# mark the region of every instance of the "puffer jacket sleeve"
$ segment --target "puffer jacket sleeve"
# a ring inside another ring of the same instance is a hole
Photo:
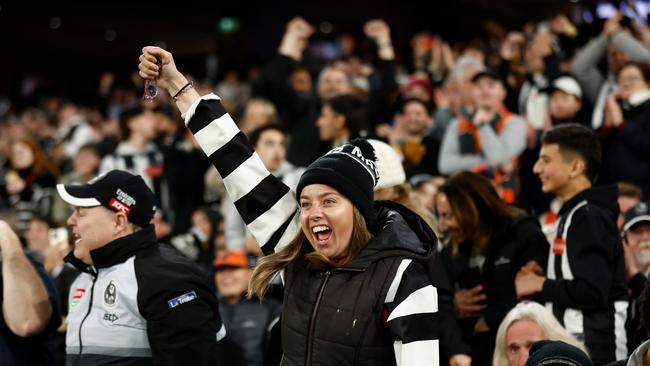
[[[403,259],[399,266],[391,282],[385,301],[384,319],[389,333],[394,339],[394,349],[397,366],[439,365],[438,314],[438,294],[429,277],[427,267],[422,263],[409,259]]]

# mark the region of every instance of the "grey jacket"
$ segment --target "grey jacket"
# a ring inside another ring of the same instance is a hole
[[[441,147],[438,164],[440,173],[445,174],[451,174],[459,171],[468,170],[479,164],[485,164],[490,167],[495,167],[509,163],[514,158],[521,154],[526,146],[526,128],[525,121],[519,116],[512,116],[503,131],[499,134],[488,124],[482,125],[479,129],[482,150],[480,154],[462,154],[461,151],[458,133],[458,120],[454,119],[448,127],[445,133]]]
[[[572,64],[572,70],[576,78],[581,85],[585,97],[590,103],[594,104],[594,114],[592,120],[592,127],[597,128],[602,124],[605,97],[615,89],[616,85],[615,77],[611,72],[607,75],[603,75],[597,68],[598,63],[606,56],[608,47],[610,43],[619,47],[632,61],[650,63],[650,50],[642,43],[626,32],[619,31],[609,38],[601,34],[589,42],[576,56]]]

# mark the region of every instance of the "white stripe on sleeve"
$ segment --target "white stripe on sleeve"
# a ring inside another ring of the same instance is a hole
[[[428,285],[423,287],[412,293],[397,306],[390,314],[387,320],[389,322],[394,319],[404,316],[427,313],[434,313],[438,311],[438,301],[437,290],[433,285]]]
[[[439,366],[439,340],[427,340],[425,341],[417,341],[404,344],[400,341],[394,341],[394,349],[397,366]]]
[[[266,244],[275,232],[289,217],[289,216],[294,214],[297,208],[297,202],[293,192],[289,190],[285,195],[268,210],[258,217],[248,225],[250,231],[261,245]]]
[[[403,259],[398,268],[395,276],[390,286],[386,296],[385,303],[389,303],[393,302],[404,272],[409,265],[412,261],[412,259]]]
[[[226,113],[214,120],[204,127],[194,135],[206,155],[209,156],[234,138],[240,131],[237,126],[228,113]]]
[[[615,311],[615,326],[614,331],[615,335],[616,355],[616,360],[626,360],[628,352],[627,347],[627,337],[626,333],[625,324],[627,317],[628,301],[614,301]]]
[[[257,153],[254,153],[246,160],[227,176],[222,180],[232,202],[236,201],[247,194],[261,182],[269,173]]]

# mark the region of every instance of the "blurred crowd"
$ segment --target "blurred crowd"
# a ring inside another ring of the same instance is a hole
[[[511,32],[495,23],[478,39],[453,44],[430,32],[413,34],[407,55],[393,48],[390,25],[381,19],[359,24],[367,40],[341,35],[330,52],[309,42],[315,26],[299,16],[289,21],[272,61],[243,78],[232,70],[219,81],[192,79],[201,96],[214,91],[250,142],[268,170],[294,190],[305,167],[331,149],[358,137],[378,140],[381,183],[374,199],[399,201],[422,216],[439,236],[439,264],[445,284],[437,284],[441,310],[446,295],[450,326],[442,328],[440,364],[524,365],[532,342],[544,339],[561,340],[588,352],[597,365],[625,359],[647,339],[640,305],[650,265],[650,216],[646,202],[650,197],[650,28],[617,13],[599,25],[574,22],[562,14]],[[14,225],[29,255],[40,263],[55,282],[63,318],[68,307],[69,287],[77,271],[62,261],[74,241],[65,224],[73,210],[56,195],[56,183],[85,183],[98,175],[118,168],[141,176],[159,199],[154,220],[157,238],[195,262],[214,282],[228,334],[224,347],[232,365],[271,365],[279,362],[277,325],[283,292],[275,288],[264,302],[245,297],[251,272],[262,251],[227,196],[221,179],[164,92],[151,101],[142,101],[143,83],[135,78],[130,85],[118,84],[113,73],[103,73],[93,103],[83,104],[65,95],[42,95],[31,105],[18,109],[14,100],[0,117],[0,218]],[[611,203],[617,234],[612,240],[621,246],[603,262],[591,262],[591,250],[584,250],[584,270],[574,261],[571,275],[559,262],[551,275],[546,267],[558,251],[557,224],[565,226],[562,195],[547,189],[539,162],[544,133],[557,126],[574,123],[590,129],[603,149],[593,181],[596,187],[614,184],[619,188]],[[572,279],[584,275],[581,289],[524,291],[526,276]],[[583,324],[605,322],[609,333],[591,334]],[[64,322],[55,341],[59,363],[63,363]],[[611,310],[610,318],[589,317],[594,307]],[[612,357],[602,355],[602,349],[616,348]],[[573,310],[581,319],[570,318]]]

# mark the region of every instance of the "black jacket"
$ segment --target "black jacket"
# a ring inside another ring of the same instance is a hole
[[[343,267],[329,270],[317,270],[303,260],[289,267],[286,272],[283,329],[284,358],[282,365],[395,365],[396,361],[393,349],[395,338],[404,344],[414,341],[424,341],[436,338],[438,329],[438,312],[407,312],[403,316],[392,319],[393,312],[401,305],[409,302],[408,298],[413,292],[431,285],[427,270],[427,263],[435,253],[435,236],[428,227],[418,216],[402,206],[392,202],[381,202],[373,230],[375,236],[358,257]],[[391,287],[398,291],[391,294]],[[415,306],[410,309],[422,309]]]
[[[441,253],[451,280],[457,289],[470,289],[478,285],[482,285],[486,300],[483,315],[490,330],[489,336],[474,339],[474,328],[477,318],[463,319],[461,323],[465,339],[469,344],[474,344],[474,357],[488,363],[491,358],[494,344],[494,338],[499,325],[509,310],[513,308],[518,302],[514,285],[517,272],[530,261],[536,261],[543,269],[546,265],[548,256],[549,246],[537,220],[531,216],[523,216],[514,221],[498,219],[492,221],[493,232],[490,239],[482,267],[475,265],[476,259],[472,255],[472,242],[464,242],[460,244],[459,251],[456,256],[451,256],[451,246],[446,247]],[[484,345],[486,339],[490,345]]]
[[[619,128],[602,129],[603,160],[600,172],[600,183],[612,184],[621,181],[631,182],[641,187],[646,197],[650,196],[650,99],[637,106],[623,110],[625,121]]]
[[[618,215],[617,190],[615,186],[606,186],[586,189],[564,203],[559,212],[557,234],[547,268],[547,278],[542,289],[542,296],[547,305],[552,305],[554,315],[569,331],[584,341],[595,364],[603,364],[627,357],[627,348],[623,336],[625,331],[624,327],[628,305],[625,266],[621,241],[615,223]]]
[[[86,265],[70,253],[65,259],[83,272],[72,285],[70,293],[66,352],[68,365],[104,365],[110,363],[136,365],[215,365],[217,361],[217,341],[226,334],[219,315],[217,299],[213,288],[200,270],[172,248],[156,243],[153,224],[142,230],[116,240],[90,252],[95,267]]]

